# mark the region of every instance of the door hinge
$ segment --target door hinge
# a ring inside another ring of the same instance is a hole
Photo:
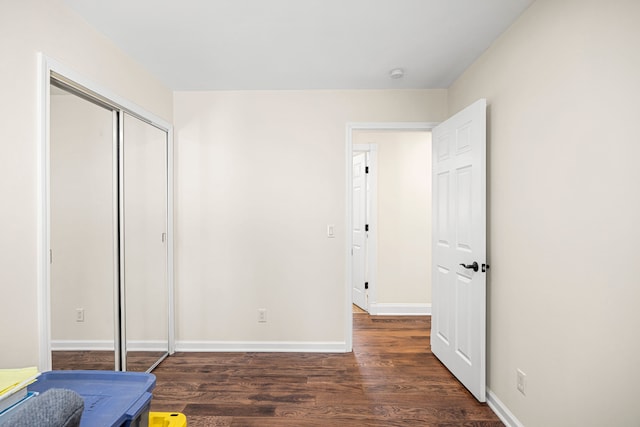
[[[52,249],[50,249],[49,254],[49,259],[51,265],[53,262],[52,253]]]
[[[368,174],[369,172],[369,166],[366,166],[365,169],[365,174]]]
[[[369,231],[369,224],[365,224],[365,231]]]
[[[369,288],[369,283],[367,282],[365,282],[364,287],[365,290],[368,290]]]

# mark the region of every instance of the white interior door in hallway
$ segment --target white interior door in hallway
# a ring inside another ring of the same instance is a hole
[[[352,294],[353,303],[362,309],[368,312],[367,297],[367,293],[365,287],[365,283],[367,279],[367,236],[368,232],[367,227],[367,152],[355,152],[353,156],[353,177],[352,184],[353,192],[352,255],[352,285],[353,289]]]
[[[433,129],[433,194],[432,305],[432,320],[431,343],[432,351],[479,401],[485,402],[486,376],[486,180],[486,100],[481,99]]]

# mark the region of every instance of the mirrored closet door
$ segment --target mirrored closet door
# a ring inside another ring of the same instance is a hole
[[[52,369],[98,369],[138,371],[150,371],[169,354],[169,303],[167,241],[168,191],[167,132],[90,93],[61,81],[52,79],[50,98],[49,210],[51,251],[50,270]]]
[[[166,226],[167,220],[167,133],[143,121],[125,113],[123,123],[123,174],[121,195],[123,200],[123,226],[124,257],[122,262],[124,274],[122,292],[126,309],[126,324],[123,341],[125,345],[123,359],[126,369],[130,371],[145,371],[168,352],[168,315]]]
[[[112,369],[116,366],[116,344],[117,324],[114,286],[118,284],[117,261],[118,245],[114,228],[117,218],[114,206],[117,200],[114,184],[116,177],[114,169],[117,159],[114,155],[115,134],[114,130],[115,114],[112,109],[52,85],[50,100],[50,230],[51,250],[50,254],[51,338],[53,368]]]

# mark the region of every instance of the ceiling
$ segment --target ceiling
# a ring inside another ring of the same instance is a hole
[[[108,0],[63,0],[66,4],[173,90],[358,89],[447,88],[534,0]],[[389,72],[396,67],[404,69],[405,75],[400,79],[390,79]]]

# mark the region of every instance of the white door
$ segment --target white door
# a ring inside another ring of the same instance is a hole
[[[353,236],[352,257],[353,255],[352,270],[352,284],[353,290],[352,295],[353,303],[364,310],[367,310],[366,303],[366,292],[365,288],[366,274],[366,222],[366,152],[354,153],[353,160],[353,208],[352,221],[353,227],[352,232]]]
[[[432,318],[431,341],[432,351],[443,363],[479,401],[485,402],[486,368],[485,346],[486,306],[486,182],[485,161],[486,125],[486,100],[481,99],[433,129],[433,183]]]

